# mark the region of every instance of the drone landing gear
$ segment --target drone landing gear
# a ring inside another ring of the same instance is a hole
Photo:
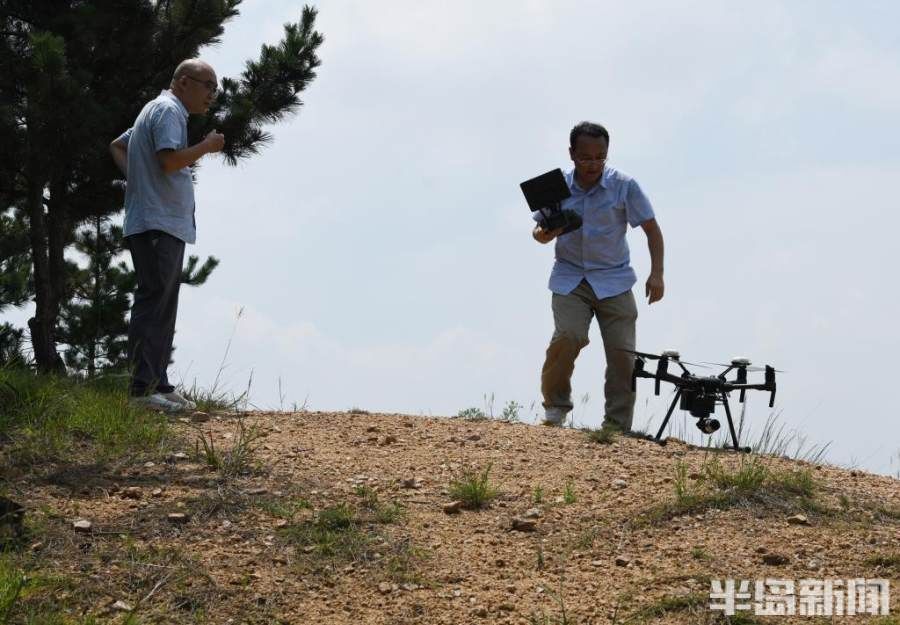
[[[739,444],[726,394],[722,391],[719,396],[724,405],[730,433],[732,441],[731,445],[726,444],[724,448],[746,453],[751,453],[751,447],[741,447]],[[663,433],[676,406],[680,400],[682,395],[682,391],[680,387],[676,393],[663,421],[656,435],[652,440],[662,446],[666,445],[667,439],[662,438]]]

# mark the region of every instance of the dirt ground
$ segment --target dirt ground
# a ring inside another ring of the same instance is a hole
[[[108,466],[44,467],[17,479],[15,497],[25,502],[33,538],[27,548],[35,568],[47,577],[45,594],[73,615],[92,614],[101,622],[125,623],[132,612],[135,623],[370,623],[375,624],[542,623],[725,623],[719,612],[708,609],[711,580],[775,580],[892,578],[891,614],[900,614],[900,479],[781,459],[767,461],[774,470],[806,469],[818,482],[816,510],[799,510],[786,505],[745,505],[646,520],[675,501],[676,463],[684,461],[694,482],[708,453],[673,440],[664,448],[644,439],[620,438],[608,445],[590,441],[583,431],[495,421],[358,413],[252,413],[243,417],[245,431],[259,432],[254,451],[235,461],[236,476],[206,466],[201,435],[221,454],[234,450],[242,436],[237,416],[224,414],[196,424],[185,418],[173,423],[176,439],[166,454]],[[469,468],[485,471],[500,494],[484,509],[447,513],[450,482]],[[880,622],[872,618],[754,617],[751,609],[733,623],[783,623]],[[344,516],[324,530],[323,511],[338,508]],[[718,454],[726,464],[740,461],[736,454]]]

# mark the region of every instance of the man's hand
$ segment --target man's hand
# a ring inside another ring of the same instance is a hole
[[[648,298],[648,304],[651,304],[662,299],[664,294],[664,281],[661,273],[652,273],[652,271],[646,282],[645,290],[645,294]]]
[[[225,140],[224,135],[215,130],[213,130],[201,141],[207,153],[212,153],[221,151],[223,149]]]
[[[550,231],[545,230],[539,225],[533,229],[533,238],[537,241],[543,244],[548,243],[558,236],[563,233],[563,228],[560,228]]]

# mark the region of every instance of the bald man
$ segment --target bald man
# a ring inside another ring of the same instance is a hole
[[[131,254],[137,281],[129,328],[129,360],[131,368],[130,394],[133,402],[168,412],[196,408],[195,404],[182,396],[168,380],[167,371],[172,349],[185,244],[195,242],[196,235],[194,191],[190,167],[206,154],[220,151],[224,145],[224,136],[213,130],[198,144],[188,146],[187,122],[189,114],[205,114],[218,91],[217,77],[212,67],[197,58],[183,61],[176,69],[169,88],[144,106],[132,126],[109,145],[112,157],[127,179],[124,231],[126,245]]]

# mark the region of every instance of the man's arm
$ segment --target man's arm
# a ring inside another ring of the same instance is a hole
[[[127,177],[127,143],[118,138],[110,143],[109,147],[111,155],[115,163],[125,176]]]
[[[181,150],[163,149],[156,153],[161,167],[166,174],[172,173],[181,169],[192,165],[205,154],[220,151],[224,146],[224,136],[213,129],[201,142]]]
[[[662,232],[657,222],[654,218],[645,221],[640,224],[647,237],[651,263],[650,275],[647,280],[645,288],[645,294],[648,298],[648,305],[661,300],[664,294],[663,268],[664,264],[664,242]]]

